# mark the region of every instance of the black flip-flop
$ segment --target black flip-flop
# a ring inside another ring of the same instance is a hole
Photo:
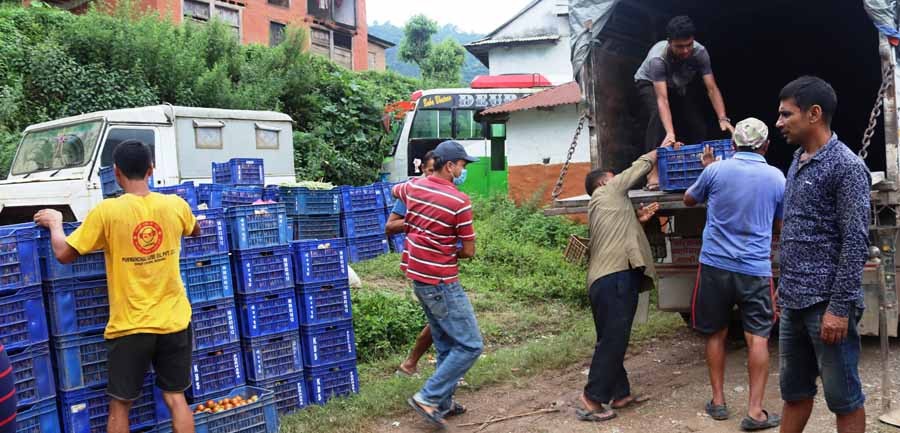
[[[766,420],[762,421],[758,421],[748,415],[742,421],[740,426],[743,431],[756,431],[768,429],[780,426],[781,418],[778,414],[770,415],[767,411],[763,410],[763,412],[766,416]]]
[[[451,409],[445,414],[445,417],[449,417],[462,415],[462,414],[466,413],[467,409],[465,406],[455,401],[453,401]]]
[[[608,410],[608,415],[604,416],[599,416],[599,414],[607,411],[605,408],[600,410],[594,411],[589,411],[585,409],[576,409],[575,413],[577,418],[581,421],[592,422],[602,422],[610,420],[616,418],[617,415],[616,412],[610,409]]]
[[[407,400],[408,405],[421,417],[430,424],[441,429],[446,429],[446,425],[443,421],[443,419],[437,410],[430,414],[422,408],[420,404],[416,402],[412,397]]]
[[[609,406],[615,410],[619,410],[627,408],[633,406],[637,406],[647,402],[650,400],[650,397],[648,396],[638,394],[633,396],[631,400],[621,406],[617,406],[613,404]]]
[[[729,416],[727,404],[720,405],[716,405],[711,401],[706,404],[706,412],[709,416],[715,420],[720,421],[727,420]]]

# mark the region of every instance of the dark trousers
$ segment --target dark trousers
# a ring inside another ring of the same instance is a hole
[[[669,105],[677,140],[686,144],[696,144],[706,140],[707,127],[703,117],[701,102],[698,97],[698,91],[693,81],[688,87],[684,95],[680,94],[675,89],[669,89],[668,95]],[[644,117],[647,125],[643,152],[647,152],[658,147],[667,134],[660,118],[655,92],[652,82],[640,79],[636,84],[644,111]]]
[[[629,343],[632,325],[638,302],[638,293],[642,282],[643,270],[627,270],[607,275],[593,282],[589,290],[589,294],[595,325],[597,341],[584,394],[591,400],[598,403],[607,403],[630,395],[630,386],[624,364],[624,357]]]

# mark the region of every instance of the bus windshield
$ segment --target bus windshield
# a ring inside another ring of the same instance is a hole
[[[87,122],[30,132],[26,134],[21,143],[12,166],[11,174],[16,175],[22,175],[40,171],[53,170],[82,166],[88,163],[98,141],[102,127],[102,120],[96,120]]]

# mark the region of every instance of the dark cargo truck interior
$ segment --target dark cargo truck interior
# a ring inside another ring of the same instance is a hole
[[[642,122],[633,75],[653,43],[665,39],[665,24],[675,15],[689,15],[697,27],[696,40],[705,45],[710,53],[713,71],[725,101],[728,114],[734,123],[749,116],[760,118],[769,126],[771,143],[767,158],[770,163],[787,172],[795,146],[787,145],[775,127],[779,92],[785,84],[801,75],[816,75],[831,83],[838,95],[838,108],[831,127],[854,152],[858,152],[881,81],[881,61],[878,50],[878,35],[860,0],[752,0],[748,1],[652,0],[624,0],[617,5],[598,42],[592,47],[591,72],[596,108],[596,123],[602,161],[617,170],[624,169],[639,155],[646,125]],[[884,121],[880,118],[866,161],[871,171],[885,170]],[[704,104],[708,121],[709,140],[727,137],[720,131],[704,88],[699,85],[696,97]]]

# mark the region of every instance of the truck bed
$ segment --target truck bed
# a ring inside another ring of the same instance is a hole
[[[661,213],[687,209],[683,202],[683,192],[648,191],[643,190],[630,190],[629,197],[636,207],[642,203],[647,204],[655,202],[659,203]],[[560,215],[586,213],[589,200],[589,196],[585,194],[584,195],[556,200],[552,208],[549,208],[544,211],[545,215]]]

